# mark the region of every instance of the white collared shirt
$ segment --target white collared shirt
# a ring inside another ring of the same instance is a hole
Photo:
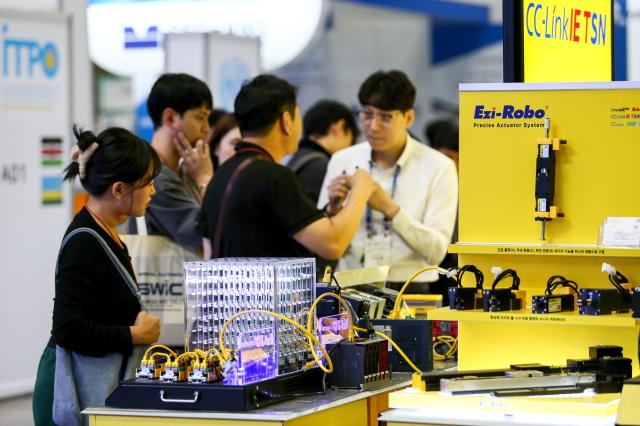
[[[420,268],[431,265],[437,265],[443,260],[450,242],[457,215],[458,181],[456,167],[451,159],[407,135],[407,143],[403,152],[395,165],[385,170],[380,169],[371,160],[371,147],[369,143],[360,143],[338,152],[331,157],[320,194],[318,205],[320,209],[328,203],[328,186],[331,180],[343,173],[353,174],[357,167],[369,171],[373,177],[390,195],[396,166],[400,166],[394,199],[401,208],[391,222],[391,266],[388,281],[399,282],[404,281]],[[366,215],[363,215],[356,235],[338,265],[339,270],[355,269],[364,267],[364,253],[368,236],[367,232]],[[372,224],[375,232],[384,232],[384,217],[381,212],[372,211]],[[415,278],[415,282],[431,282],[437,280],[437,272],[428,271]]]

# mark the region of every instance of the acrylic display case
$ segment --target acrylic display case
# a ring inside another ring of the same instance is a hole
[[[223,258],[207,261],[185,262],[185,321],[186,327],[185,336],[187,350],[201,349],[206,351],[213,346],[218,346],[219,332],[226,320],[240,311],[251,309],[267,310],[281,314],[301,324],[306,324],[310,307],[315,297],[315,258]],[[292,325],[268,315],[257,313],[249,313],[236,318],[227,328],[224,339],[225,347],[236,348],[239,333],[275,326],[277,336],[278,368],[280,374],[301,369],[308,360],[312,359],[305,336],[295,330]]]

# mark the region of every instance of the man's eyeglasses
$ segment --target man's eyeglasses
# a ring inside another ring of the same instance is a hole
[[[362,109],[358,111],[359,118],[365,123],[371,123],[374,119],[377,116],[381,124],[386,125],[390,125],[396,115],[400,113],[399,111],[394,111],[390,112],[384,111],[375,111],[367,109]]]

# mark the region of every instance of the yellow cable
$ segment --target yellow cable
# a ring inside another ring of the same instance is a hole
[[[443,336],[434,337],[434,341],[446,344],[449,348],[445,354],[439,354],[434,351],[434,360],[442,361],[448,359],[456,355],[458,344],[457,338],[450,336],[443,335]]]
[[[206,360],[208,352],[206,353],[202,350],[198,348],[197,348],[192,351],[193,352],[199,357],[195,359],[194,367],[197,368],[205,368],[206,366]]]
[[[190,358],[194,358],[197,360],[199,357],[197,353],[195,352],[185,352],[177,357],[175,361],[177,362],[178,361],[188,356],[192,357]]]
[[[176,357],[177,355],[175,352],[166,346],[161,344],[157,344],[149,347],[145,352],[143,357],[143,361],[146,361],[149,353],[152,349],[159,348],[163,349],[167,351],[172,355],[170,356]]]
[[[375,331],[376,335],[385,339],[394,347],[403,358],[414,370],[417,374],[422,374],[422,371],[415,365],[395,342],[389,337],[383,333]],[[367,332],[367,330],[355,326],[355,330],[361,332]]]
[[[320,300],[326,297],[332,297],[337,299],[341,303],[342,307],[346,310],[349,322],[348,341],[352,343],[355,339],[353,319],[350,307],[346,301],[340,296],[334,293],[324,293],[316,298],[313,303],[309,310],[307,325],[307,331],[308,331],[315,336],[315,331],[313,328],[313,320],[315,316],[315,311]],[[310,368],[319,361],[314,356],[314,361],[307,362],[306,368]],[[312,344],[311,339],[307,335],[309,348]]]
[[[458,339],[451,336],[440,336],[440,339],[449,340],[452,342],[452,346],[453,348],[457,348],[458,344]]]
[[[403,295],[406,289],[412,282],[417,276],[424,272],[432,270],[436,270],[440,272],[446,273],[450,272],[445,269],[435,266],[428,266],[421,269],[417,271],[407,280],[398,293],[396,300],[392,309],[388,316],[389,319],[398,319],[398,316]]]
[[[316,298],[313,303],[309,310],[307,325],[307,330],[311,333],[313,333],[313,321],[315,314],[316,307],[320,300],[326,297],[334,297],[340,302],[347,313],[349,321],[349,328],[348,341],[351,342],[355,340],[354,326],[353,321],[352,315],[350,307],[346,301],[340,296],[334,293],[324,293]]]
[[[455,355],[457,353],[458,347],[458,341],[456,337],[454,340],[453,338],[453,343],[450,351],[446,355],[450,357]]]
[[[213,351],[214,353],[214,355],[218,357],[221,361],[222,357],[220,353],[215,347],[216,346],[212,346],[205,354],[203,358],[205,362],[207,360],[208,360],[209,356]]]
[[[293,325],[297,329],[309,337],[313,345],[309,345],[313,357],[318,366],[326,373],[331,373],[333,370],[333,363],[328,353],[320,344],[317,338],[300,324],[278,313],[264,310],[254,309],[242,311],[231,316],[223,325],[219,334],[219,344],[222,355],[225,359],[229,360],[229,350],[225,348],[224,341],[224,334],[226,329],[233,320],[238,317],[250,313],[257,313],[270,315],[283,320]],[[315,345],[319,348],[323,354],[327,362],[328,366],[324,367],[315,350]]]
[[[438,353],[434,350],[433,357],[434,360],[439,361],[443,361],[449,358],[445,355],[451,350],[451,344],[448,342],[443,342],[445,343],[450,347],[444,355],[442,355]]]
[[[445,356],[449,357],[453,355],[456,351],[458,346],[458,339],[451,336],[442,335],[444,336],[439,336],[437,339],[438,341],[443,342],[449,346],[449,350],[445,354]]]
[[[162,352],[155,352],[150,355],[149,360],[150,361],[156,356],[163,356],[165,357],[167,362],[170,361],[170,356],[172,355]]]

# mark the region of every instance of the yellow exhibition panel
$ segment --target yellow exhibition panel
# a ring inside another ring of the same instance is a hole
[[[567,216],[548,223],[548,243],[589,245],[597,243],[600,223],[608,216],[640,216],[640,192],[636,187],[640,179],[638,160],[640,153],[640,89],[618,90],[533,90],[544,85],[527,85],[531,90],[479,91],[460,92],[460,198],[459,229],[460,242],[475,242],[539,243],[539,223],[533,220],[537,138],[544,137],[544,119],[549,117],[551,125],[550,136],[568,140],[556,155],[556,203]]]
[[[459,358],[459,370],[467,370],[497,368],[509,368],[510,364],[527,363],[539,363],[544,365],[565,366],[568,359],[582,359],[589,358],[588,346],[601,345],[615,345],[623,347],[623,352],[627,357],[632,358],[634,375],[639,373],[637,354],[638,327],[620,328],[555,324],[526,324],[515,322],[493,323],[489,324],[473,321],[467,321],[459,323],[459,352],[465,354]]]
[[[589,345],[620,345],[626,356],[633,359],[633,374],[639,374],[638,345],[639,322],[628,313],[615,316],[548,316],[531,314],[531,296],[543,294],[549,276],[559,274],[576,281],[580,288],[613,288],[600,267],[606,261],[628,277],[632,285],[640,286],[640,249],[603,247],[598,245],[600,225],[609,217],[640,217],[640,168],[637,164],[640,153],[640,84],[631,82],[604,83],[553,83],[460,85],[460,152],[459,242],[450,248],[459,255],[459,265],[473,264],[483,271],[485,278],[484,288],[489,288],[493,280],[491,266],[516,269],[521,279],[520,288],[527,291],[527,310],[494,314],[477,311],[452,311],[447,308],[430,311],[429,319],[459,320],[459,365],[461,369],[505,368],[516,362],[535,362],[563,365],[568,358],[587,358]],[[535,194],[538,139],[545,137],[545,118],[550,120],[549,137],[567,140],[556,152],[555,204],[564,215],[546,223],[546,240],[541,240],[541,223],[535,220],[536,198]],[[511,284],[507,279],[501,288]]]

